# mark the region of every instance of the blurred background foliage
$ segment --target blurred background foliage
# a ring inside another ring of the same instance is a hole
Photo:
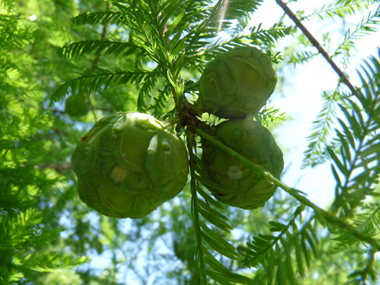
[[[80,13],[107,10],[110,5],[102,0],[1,0],[0,13],[0,284],[11,284],[200,284],[200,272],[191,212],[191,195],[188,185],[178,197],[162,205],[151,215],[139,220],[119,220],[102,216],[93,211],[78,199],[75,174],[71,171],[70,158],[76,145],[96,119],[120,111],[137,111],[138,84],[114,85],[90,94],[91,110],[87,114],[77,117],[71,117],[66,113],[64,99],[49,108],[50,96],[62,83],[74,78],[86,68],[91,69],[93,65],[130,69],[140,65],[151,70],[156,66],[149,60],[133,54],[126,57],[118,56],[85,55],[71,58],[57,56],[58,49],[71,41],[102,39],[125,40],[129,31],[114,24],[104,25],[74,25],[71,19]],[[348,246],[337,246],[332,237],[320,224],[315,224],[314,231],[318,245],[300,284],[345,284],[347,277],[354,269],[363,265],[363,246],[359,243]],[[243,252],[248,241],[260,234],[271,234],[267,221],[275,221],[286,224],[298,206],[298,202],[280,190],[261,210],[249,211],[228,207],[221,212],[228,217],[234,230],[230,234],[214,229],[217,234],[230,241]],[[255,276],[256,269],[239,262],[218,256],[220,262],[231,271],[237,271],[250,277]],[[297,50],[292,47],[285,53],[288,57],[284,65],[302,61]],[[187,69],[184,76],[188,79],[199,79],[199,70]],[[247,24],[246,19],[238,19],[236,30],[243,29]],[[374,260],[372,265],[376,273],[380,272],[379,260]],[[309,219],[312,211],[304,210],[301,221]],[[380,284],[373,283],[347,283],[352,284]],[[287,32],[295,33],[294,27]],[[272,129],[278,123],[269,125]]]

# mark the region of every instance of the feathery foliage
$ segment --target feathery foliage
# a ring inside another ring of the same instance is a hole
[[[343,52],[348,53],[350,49],[355,46],[355,40],[358,40],[371,33],[375,33],[377,30],[376,26],[380,24],[380,7],[378,7],[377,10],[372,13],[369,13],[367,17],[362,19],[362,21],[357,25],[353,31],[349,30],[345,33],[343,40],[332,54],[331,56],[333,57]]]
[[[58,195],[59,190],[66,187],[62,176],[49,169],[39,169],[37,165],[47,162],[52,145],[49,141],[42,138],[52,125],[52,117],[42,112],[38,107],[43,101],[43,92],[30,75],[30,71],[36,63],[32,55],[28,53],[30,44],[36,39],[36,25],[17,13],[13,1],[3,3],[0,12],[0,43],[1,76],[0,83],[0,119],[3,123],[0,128],[0,249],[0,284],[20,284],[25,280],[33,280],[42,272],[52,272],[73,268],[90,260],[86,257],[63,251],[56,247],[48,247],[58,239],[62,228],[57,222],[57,216],[60,212],[55,212],[53,207],[45,207],[52,196]],[[15,49],[17,52],[8,52]]]
[[[353,15],[357,12],[367,9],[371,4],[377,2],[372,0],[344,0],[340,1],[337,1],[329,3],[325,3],[322,7],[315,8],[313,12],[310,14],[301,18],[302,20],[311,18],[315,17],[321,20],[330,19],[334,19],[339,18],[344,19],[348,15]]]
[[[305,152],[305,156],[303,162],[304,167],[309,165],[313,167],[322,163],[326,161],[327,155],[326,151],[325,146],[328,142],[329,131],[331,131],[333,120],[336,115],[336,105],[340,95],[339,90],[335,90],[330,93],[324,92],[322,95],[325,101],[322,109],[318,115],[317,119],[313,122],[314,124],[313,128],[314,132],[307,137],[307,139],[312,141],[308,144],[308,148]]]
[[[332,206],[332,210],[344,217],[352,217],[356,208],[360,205],[367,196],[376,195],[380,195],[377,193],[373,193],[377,184],[380,171],[380,167],[378,163],[380,140],[378,133],[380,128],[379,119],[379,114],[380,91],[379,87],[380,71],[380,49],[378,57],[372,57],[370,62],[366,62],[366,67],[363,67],[363,74],[359,73],[362,83],[361,89],[358,90],[359,98],[359,102],[355,102],[352,98],[344,98],[344,104],[339,104],[340,109],[344,113],[346,122],[338,118],[342,130],[336,130],[337,136],[336,140],[341,144],[340,151],[340,158],[329,146],[327,149],[334,163],[332,168],[337,184],[335,191],[335,200]],[[343,175],[344,179],[340,180],[339,172]]]
[[[236,47],[255,46],[265,52],[274,64],[307,64],[320,56],[311,43],[282,17],[264,29],[263,25],[249,26],[250,21],[260,12],[261,0],[161,0],[157,1],[129,0],[72,0],[66,1],[46,1],[38,5],[33,1],[0,1],[0,118],[3,123],[0,130],[0,284],[14,284],[168,284],[377,284],[379,278],[380,226],[379,184],[380,168],[380,52],[364,62],[359,74],[360,82],[355,94],[348,94],[341,77],[335,89],[321,93],[324,104],[313,124],[303,163],[304,168],[330,162],[335,182],[335,197],[328,209],[321,209],[301,191],[289,186],[204,130],[225,120],[208,114],[199,115],[191,108],[199,93],[199,78],[207,63],[219,55]],[[136,111],[147,113],[176,126],[177,134],[186,142],[190,165],[190,179],[183,192],[144,218],[135,220],[119,220],[102,216],[87,207],[78,199],[76,178],[71,170],[70,159],[73,150],[83,136],[99,118],[120,111]],[[206,140],[279,189],[263,208],[249,211],[227,206],[212,196],[207,188],[221,188],[211,177],[209,166],[202,161],[202,138]],[[317,20],[323,23],[365,13],[363,20],[350,27],[342,26],[341,39],[335,39],[330,32],[320,36],[322,44],[330,54],[330,59],[340,59],[346,73],[357,41],[378,31],[379,21],[378,1],[364,0],[338,0],[329,2],[305,16],[303,11],[296,12],[302,22]],[[285,121],[285,113],[272,101],[254,116],[260,124],[270,128]],[[67,96],[83,96],[91,111],[80,117],[70,117],[62,104]],[[297,47],[281,53],[279,41],[287,36],[296,39]]]

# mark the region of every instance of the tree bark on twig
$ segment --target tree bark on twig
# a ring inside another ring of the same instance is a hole
[[[306,28],[297,17],[289,8],[284,2],[280,0],[276,0],[277,3],[284,11],[293,21],[299,29],[300,29],[313,45],[313,46],[317,48],[318,52],[324,56],[324,57],[328,62],[341,79],[347,86],[354,95],[358,98],[359,98],[358,94],[355,87],[354,87],[345,75],[339,68],[324,49],[321,45],[314,37]]]
[[[92,103],[89,92],[86,89],[86,96],[90,105],[91,110],[93,114],[95,121],[96,122],[97,122],[97,118],[96,114],[95,109]],[[102,29],[101,40],[104,40],[105,37],[107,32],[107,20],[104,24]],[[90,62],[94,65],[98,65],[99,60],[101,55],[101,53],[99,53],[93,61]],[[110,4],[107,1],[106,11],[109,11]],[[94,66],[92,66],[91,69],[93,71],[95,70]]]

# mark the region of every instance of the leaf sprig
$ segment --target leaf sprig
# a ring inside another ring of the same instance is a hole
[[[241,259],[241,255],[237,251],[235,247],[223,239],[220,235],[215,232],[216,229],[229,233],[233,228],[228,224],[229,220],[227,217],[212,208],[212,206],[223,210],[222,205],[207,194],[202,188],[198,182],[208,185],[213,183],[202,176],[206,171],[206,167],[194,152],[196,144],[192,133],[188,132],[188,148],[190,155],[190,162],[191,180],[190,185],[192,193],[192,210],[195,233],[197,237],[198,257],[200,264],[202,283],[206,284],[207,276],[221,284],[246,284],[252,280],[248,277],[232,272],[223,265],[209,250],[210,248],[220,254],[227,257],[232,260],[237,260]],[[214,228],[210,228],[207,223],[212,224]],[[200,198],[201,196],[205,201],[204,203]],[[202,216],[205,221],[201,221]]]
[[[242,283],[255,284],[297,284],[297,278],[306,276],[314,260],[319,259],[321,231],[328,229],[327,238],[335,237],[334,243],[338,248],[348,244],[358,246],[358,241],[371,248],[360,250],[367,253],[368,257],[361,267],[348,276],[348,280],[372,278],[374,254],[380,250],[378,235],[379,222],[379,206],[375,203],[366,209],[363,204],[364,199],[378,196],[375,187],[380,173],[379,124],[379,74],[380,66],[378,58],[373,57],[363,70],[362,87],[358,89],[357,99],[340,95],[339,90],[324,94],[325,100],[324,108],[315,122],[316,131],[310,136],[311,142],[305,157],[315,163],[329,155],[333,163],[332,169],[336,182],[336,198],[329,211],[323,210],[304,196],[302,192],[286,185],[263,168],[256,165],[200,129],[186,131],[191,173],[192,212],[201,280],[205,285],[210,278],[221,284]],[[233,28],[234,18],[243,21],[251,12],[256,10],[261,1],[231,0],[226,11],[224,1],[180,1],[170,0],[158,2],[137,0],[111,1],[114,11],[87,13],[79,16],[73,21],[78,24],[114,24],[124,27],[128,32],[127,42],[110,39],[74,42],[63,47],[59,52],[62,57],[73,58],[91,53],[132,58],[138,67],[147,62],[156,62],[152,71],[141,68],[125,70],[95,66],[60,86],[52,96],[52,102],[63,99],[66,94],[94,93],[98,90],[116,84],[136,84],[140,90],[138,98],[138,111],[151,112],[157,117],[174,116],[184,110],[184,92],[197,93],[197,81],[182,79],[184,69],[202,72],[206,62],[219,54],[235,47],[250,44],[264,46],[275,63],[281,58],[278,53],[272,54],[271,48],[277,40],[294,32],[292,28],[277,24],[266,30],[260,26],[252,28],[248,34],[237,32],[224,40],[218,39],[218,32]],[[261,234],[252,238],[240,252],[223,236],[233,229],[228,218],[219,211],[224,207],[209,195],[204,186],[219,187],[208,176],[206,167],[196,153],[195,135],[205,138],[260,175],[266,180],[280,187],[300,203],[291,216],[284,216],[285,223],[272,221],[267,224],[275,234]],[[352,12],[353,6],[345,8],[342,3],[353,5],[359,9],[369,1],[350,1],[346,0],[314,12],[322,17],[338,16]],[[225,266],[222,258],[227,258],[242,266],[255,266],[257,270],[253,279],[234,272]],[[326,144],[337,104],[346,118],[338,120],[340,126],[330,147],[323,149],[322,143]],[[269,108],[258,114],[257,119],[264,124],[271,120],[284,118],[278,109]],[[318,54],[306,51],[295,54],[291,60],[298,63],[314,58]],[[367,25],[378,24],[375,16],[358,25],[357,31],[373,32]],[[357,39],[355,33],[348,33],[339,50],[352,48],[352,41]],[[167,110],[170,97],[174,100],[176,108],[173,112]],[[310,210],[311,214],[305,223],[301,218]],[[358,207],[364,211],[358,213]]]

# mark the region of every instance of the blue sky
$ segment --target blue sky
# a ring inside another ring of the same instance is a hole
[[[335,180],[332,175],[329,162],[312,169],[308,168],[301,170],[301,165],[308,142],[306,138],[311,132],[312,124],[322,107],[323,102],[321,96],[322,92],[335,89],[338,77],[322,56],[318,57],[304,65],[300,65],[288,72],[282,93],[276,92],[272,95],[269,106],[273,105],[290,115],[292,119],[286,121],[274,131],[277,136],[278,143],[289,151],[285,152],[285,167],[289,166],[288,172],[283,178],[284,183],[307,193],[310,200],[321,207],[327,207],[334,197]],[[359,41],[357,47],[353,52],[354,56],[348,71],[354,85],[359,83],[356,77],[355,69],[359,67],[361,60],[377,53],[377,49],[380,45],[379,35],[378,34]],[[264,28],[271,27],[284,13],[274,0],[266,0],[255,14],[251,24],[257,26],[260,22]],[[332,45],[337,45],[340,33],[340,23],[336,23],[330,26],[316,21],[303,23],[319,41],[322,37],[322,34],[328,31],[332,32]],[[290,3],[289,7],[295,12],[298,8],[304,9],[306,14],[314,10],[316,3],[322,6],[324,1],[314,1],[306,0],[299,3]],[[99,269],[109,262],[109,257],[107,253],[98,258],[94,256],[91,265]],[[280,41],[279,51],[295,39],[288,38]],[[349,18],[349,23],[353,23],[353,26],[360,22],[361,16]],[[285,24],[293,25],[293,22],[286,18]],[[127,280],[129,284],[141,284],[136,281]],[[338,67],[342,64],[337,61]]]
[[[310,200],[321,207],[327,207],[334,197],[335,181],[331,172],[330,162],[314,168],[308,168],[301,170],[301,165],[308,142],[305,138],[311,133],[312,123],[322,108],[323,101],[321,95],[323,91],[335,90],[339,78],[324,58],[320,55],[304,65],[299,65],[288,73],[282,94],[275,92],[272,96],[269,105],[273,105],[290,115],[292,119],[284,122],[275,132],[277,136],[278,143],[283,147],[289,149],[285,154],[285,167],[289,166],[288,172],[283,178],[283,182],[292,187],[296,185],[298,189],[307,193]],[[352,52],[353,56],[347,71],[353,84],[359,84],[355,69],[359,68],[362,60],[377,54],[377,50],[380,46],[379,33],[378,33],[358,41],[358,45]],[[314,20],[303,23],[317,40],[321,40],[323,33],[331,32],[332,38],[331,45],[333,47],[339,44],[342,38],[341,21],[332,22],[331,25]],[[255,13],[251,24],[256,26],[261,22],[264,29],[271,26],[283,15],[283,10],[273,1],[264,1],[263,5]],[[292,3],[288,5],[294,12],[298,9],[303,9],[306,15],[312,12],[317,6],[321,7],[325,1],[302,1],[298,3]],[[353,29],[362,19],[363,15],[359,14],[357,16],[346,18],[347,25]],[[279,50],[291,43],[294,39],[288,38],[280,41]],[[295,25],[287,16],[284,22],[289,25]],[[336,63],[340,68],[342,64],[338,59]]]

